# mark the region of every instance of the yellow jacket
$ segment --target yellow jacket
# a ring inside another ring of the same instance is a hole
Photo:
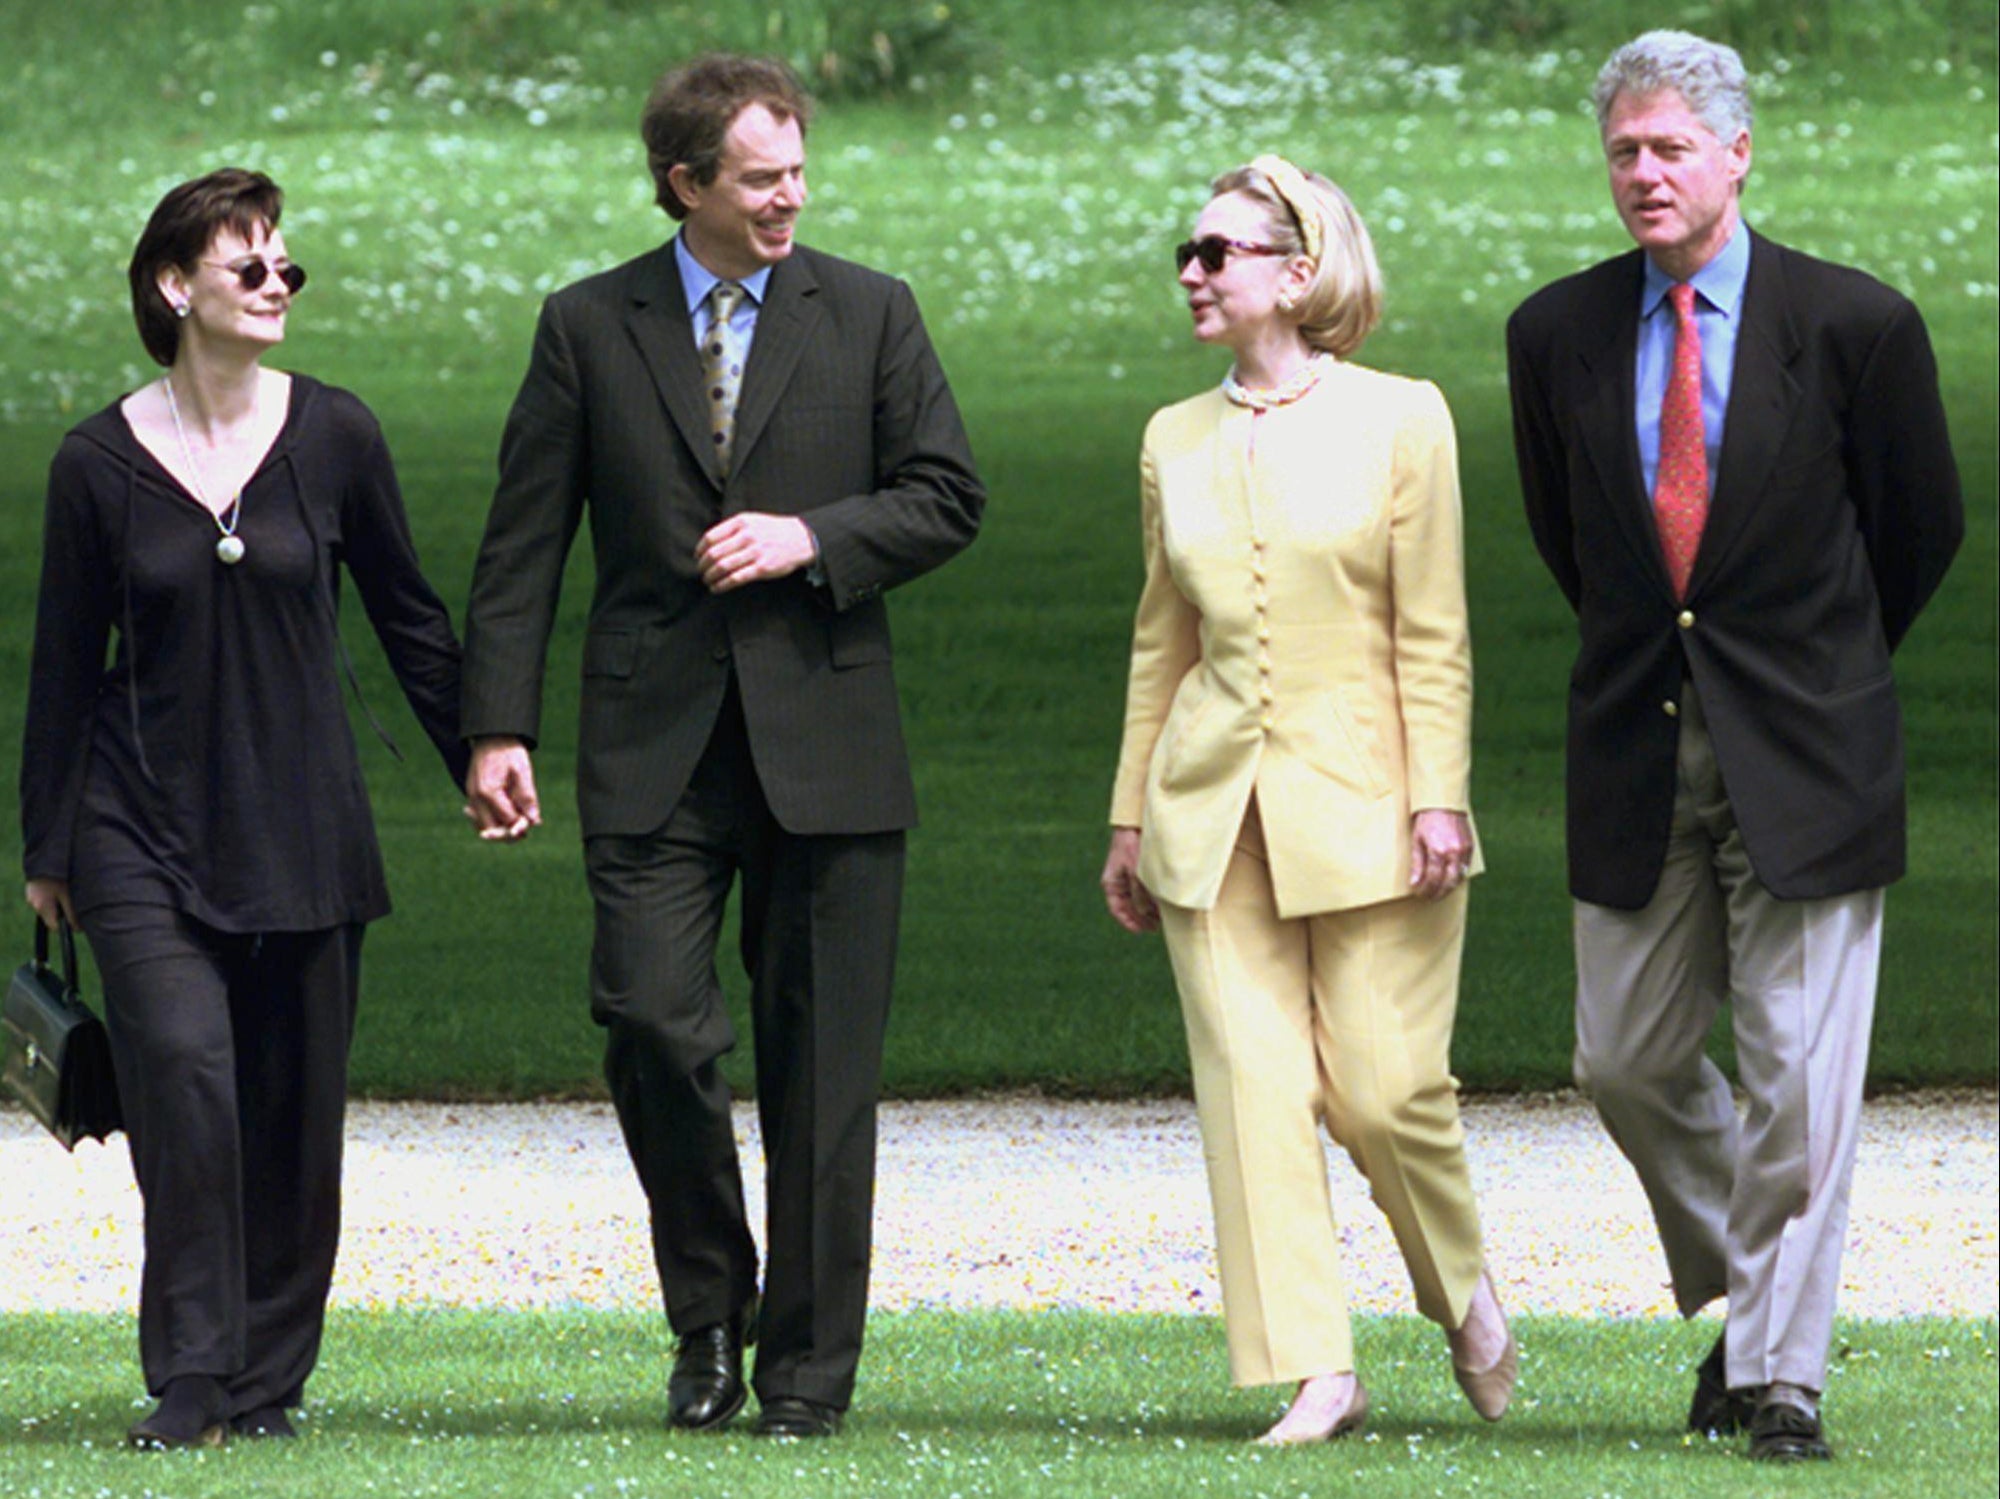
[[[1279,913],[1287,917],[1367,905],[1408,895],[1411,812],[1427,808],[1468,811],[1472,687],[1455,440],[1450,415],[1436,386],[1337,362],[1301,400],[1256,416],[1213,390],[1155,413],[1141,453],[1145,582],[1135,622],[1125,724],[1110,821],[1143,829],[1139,875],[1154,896],[1194,910],[1212,908],[1253,791],[1261,812]]]

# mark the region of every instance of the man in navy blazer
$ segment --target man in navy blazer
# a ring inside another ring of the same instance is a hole
[[[607,1029],[606,1076],[651,1212],[655,1256],[678,1349],[668,1385],[668,1424],[691,1431],[722,1427],[745,1405],[744,1347],[761,1336],[755,1374],[760,1435],[830,1436],[851,1399],[866,1313],[879,1077],[898,925],[905,833],[916,817],[882,592],[945,562],[973,539],[985,503],[959,415],[907,285],[794,243],[804,187],[806,98],[781,63],[716,54],[665,75],[641,119],[659,204],[682,228],[669,244],[549,297],[502,441],[500,477],[473,580],[461,728],[474,745],[467,809],[486,838],[518,839],[540,820],[530,752],[539,734],[543,667],[569,545],[588,516],[596,575],[583,653],[577,796],[597,922],[590,969],[593,1016]],[[745,1208],[722,1055],[735,1041],[714,966],[726,898],[739,879],[768,1205],[763,1276]]]
[[[1964,531],[1959,486],[1925,325],[1909,300],[1860,272],[1811,258],[1751,232],[1739,208],[1751,157],[1750,103],[1737,53],[1686,33],[1650,32],[1612,54],[1594,96],[1616,209],[1638,249],[1544,288],[1519,307],[1507,327],[1516,447],[1529,524],[1540,553],[1578,617],[1579,648],[1569,690],[1567,824],[1578,974],[1576,1074],[1648,1192],[1683,1315],[1726,1295],[1727,1329],[1699,1370],[1688,1425],[1700,1433],[1749,1432],[1753,1459],[1827,1458],[1820,1413],[1878,971],[1884,888],[1905,871],[1903,730],[1890,659],[1944,574]],[[1718,1006],[1730,1001],[1747,1118],[1703,1047]]]

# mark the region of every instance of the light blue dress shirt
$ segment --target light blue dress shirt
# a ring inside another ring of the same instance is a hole
[[[1690,279],[1697,293],[1695,304],[1702,359],[1702,405],[1709,494],[1713,496],[1722,445],[1751,248],[1748,228],[1739,222],[1728,243]],[[1647,258],[1642,286],[1636,367],[1635,412],[1642,471],[1649,502],[1655,490],[1659,459],[1661,406],[1671,377],[1677,328],[1673,309],[1666,296],[1674,281]]]
[[[677,234],[674,240],[675,253],[686,296],[697,349],[701,346],[712,326],[713,314],[708,300],[711,289],[722,279],[700,264],[686,246],[683,236]],[[730,321],[730,340],[746,359],[761,305],[764,300],[773,268],[767,265],[738,282],[748,293],[735,310]]]

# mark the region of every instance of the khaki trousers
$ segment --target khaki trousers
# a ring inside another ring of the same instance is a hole
[[[1435,903],[1412,899],[1295,919],[1278,918],[1254,804],[1212,911],[1161,905],[1163,928],[1183,1007],[1214,1213],[1232,1381],[1239,1386],[1285,1382],[1354,1368],[1351,1333],[1319,1125],[1352,1156],[1393,1229],[1424,1315],[1450,1329],[1462,1324],[1483,1265],[1480,1228],[1468,1174],[1449,1055],[1466,911],[1464,888]]]
[[[1735,1389],[1779,1381],[1822,1390],[1837,1293],[1879,964],[1883,890],[1799,902],[1774,898],[1754,876],[1723,785],[1697,695],[1683,691],[1676,804],[1665,866],[1652,902],[1635,913],[1577,902],[1575,932],[1578,975],[1576,1077],[1645,1187],[1658,1225],[1679,1309],[1688,1317],[1717,1296],[1728,1296],[1727,1381]],[[1730,1000],[1740,1079],[1749,1109],[1740,1124],[1730,1084],[1704,1052],[1708,1033],[1723,1001]]]

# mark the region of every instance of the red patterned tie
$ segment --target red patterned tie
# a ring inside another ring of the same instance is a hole
[[[1708,477],[1701,390],[1701,346],[1694,308],[1695,290],[1687,283],[1672,285],[1669,296],[1677,323],[1672,372],[1661,407],[1658,464],[1654,497],[1654,510],[1663,554],[1677,598],[1684,598],[1708,512]]]

